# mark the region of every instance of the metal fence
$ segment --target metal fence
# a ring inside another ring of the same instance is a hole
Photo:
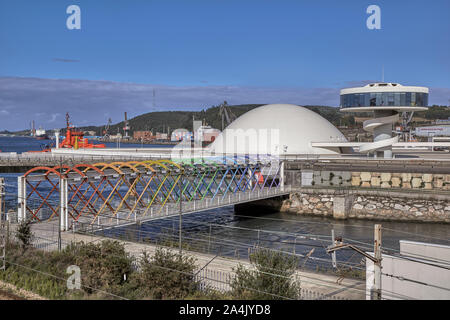
[[[212,290],[225,294],[230,292],[232,288],[232,283],[236,275],[234,271],[224,271],[200,266],[193,274],[193,280],[199,283],[199,289],[205,292],[209,292]],[[55,232],[53,237],[43,237],[33,236],[31,245],[33,248],[47,252],[51,252],[63,249],[71,244],[73,242],[62,241],[58,244],[57,232]],[[299,300],[347,300],[345,298],[333,295],[329,295],[301,287]],[[132,266],[135,271],[139,272],[139,261],[138,257],[134,257],[132,261]],[[11,240],[15,237],[17,231],[11,230],[9,236]],[[47,231],[49,235],[55,231],[50,228]],[[294,279],[298,280],[298,275],[295,275]]]

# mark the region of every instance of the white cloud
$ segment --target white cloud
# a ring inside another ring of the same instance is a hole
[[[113,123],[123,121],[123,113],[127,110],[129,118],[152,111],[183,110],[199,110],[219,104],[225,100],[230,104],[240,104],[289,103],[301,105],[320,105],[337,106],[339,102],[339,88],[268,87],[234,86],[174,86],[128,83],[122,83],[110,81],[98,81],[71,79],[51,79],[8,77],[0,77],[0,115],[0,130],[21,130],[29,127],[30,121],[34,120],[37,126],[50,124],[54,127],[64,127],[65,122],[62,116],[69,111],[72,122],[76,125],[104,125],[111,116]],[[450,88],[431,88],[429,104],[447,104],[450,93]],[[157,93],[153,102],[153,89]]]

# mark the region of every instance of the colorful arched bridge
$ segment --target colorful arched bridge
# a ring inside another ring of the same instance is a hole
[[[52,167],[35,167],[18,178],[18,220],[29,218],[39,221],[59,219],[62,230],[69,230],[75,223],[121,224],[160,218],[171,215],[189,213],[277,196],[290,193],[283,181],[283,163],[272,157],[234,156],[236,157],[213,157],[198,159],[187,159],[183,161],[160,160],[154,161],[135,161],[88,164],[79,164],[72,166],[63,165]]]

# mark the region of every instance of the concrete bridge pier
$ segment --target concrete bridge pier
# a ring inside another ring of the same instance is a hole
[[[335,195],[333,199],[333,218],[342,220],[347,219],[350,213],[354,199],[354,195]]]

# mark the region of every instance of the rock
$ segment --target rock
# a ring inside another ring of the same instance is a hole
[[[304,198],[302,201],[302,204],[305,205],[309,205],[309,204],[308,200]]]
[[[397,177],[392,177],[391,179],[392,187],[400,187],[401,179]]]
[[[371,186],[370,182],[366,182],[366,181],[362,183],[361,187],[366,187],[370,188]]]
[[[412,178],[412,175],[409,173],[402,173],[402,181],[403,183],[408,182],[410,182]]]
[[[322,203],[323,202],[327,202],[331,200],[328,198],[321,198]]]
[[[390,181],[392,176],[391,173],[381,173],[380,177],[382,182],[388,182]]]
[[[395,204],[394,207],[394,209],[399,210],[404,210],[404,207],[403,206],[399,204]]]
[[[430,182],[426,182],[424,188],[425,189],[433,189],[432,184]]]
[[[361,178],[359,176],[357,177],[352,177],[351,185],[354,186],[360,186],[361,182]]]
[[[422,175],[422,179],[425,183],[429,183],[433,181],[433,175],[431,174],[424,174]]]
[[[434,188],[442,188],[443,186],[443,180],[435,180],[433,183]]]
[[[362,202],[362,198],[359,196],[358,195],[357,202]]]
[[[381,188],[391,188],[391,184],[390,186],[389,182],[382,182],[381,184]]]
[[[335,175],[331,180],[331,183],[333,183],[333,185],[337,185],[341,184],[342,180],[340,176]]]
[[[411,189],[411,184],[409,182],[405,182],[402,184],[402,188],[405,189]]]
[[[325,181],[329,181],[330,179],[330,175],[331,171],[321,171],[320,175],[321,179],[323,179]]]
[[[364,207],[368,210],[375,210],[376,209],[376,205],[372,204],[368,204]]]
[[[361,172],[360,177],[361,177],[361,181],[365,182],[369,182],[371,179],[371,173],[367,172]]]
[[[342,172],[341,176],[342,178],[342,180],[346,181],[351,179],[352,178],[352,174],[349,172]]]
[[[422,184],[422,182],[421,178],[416,178],[418,177],[414,178],[413,177],[411,184],[413,189],[414,188],[420,188]]]
[[[354,204],[353,207],[353,209],[358,210],[362,210],[364,207],[361,205],[357,203],[358,204]]]
[[[309,201],[309,202],[313,203],[317,203],[321,200],[319,198],[311,197]]]
[[[379,187],[380,185],[380,178],[376,177],[372,177],[371,179],[371,183],[372,187]]]

